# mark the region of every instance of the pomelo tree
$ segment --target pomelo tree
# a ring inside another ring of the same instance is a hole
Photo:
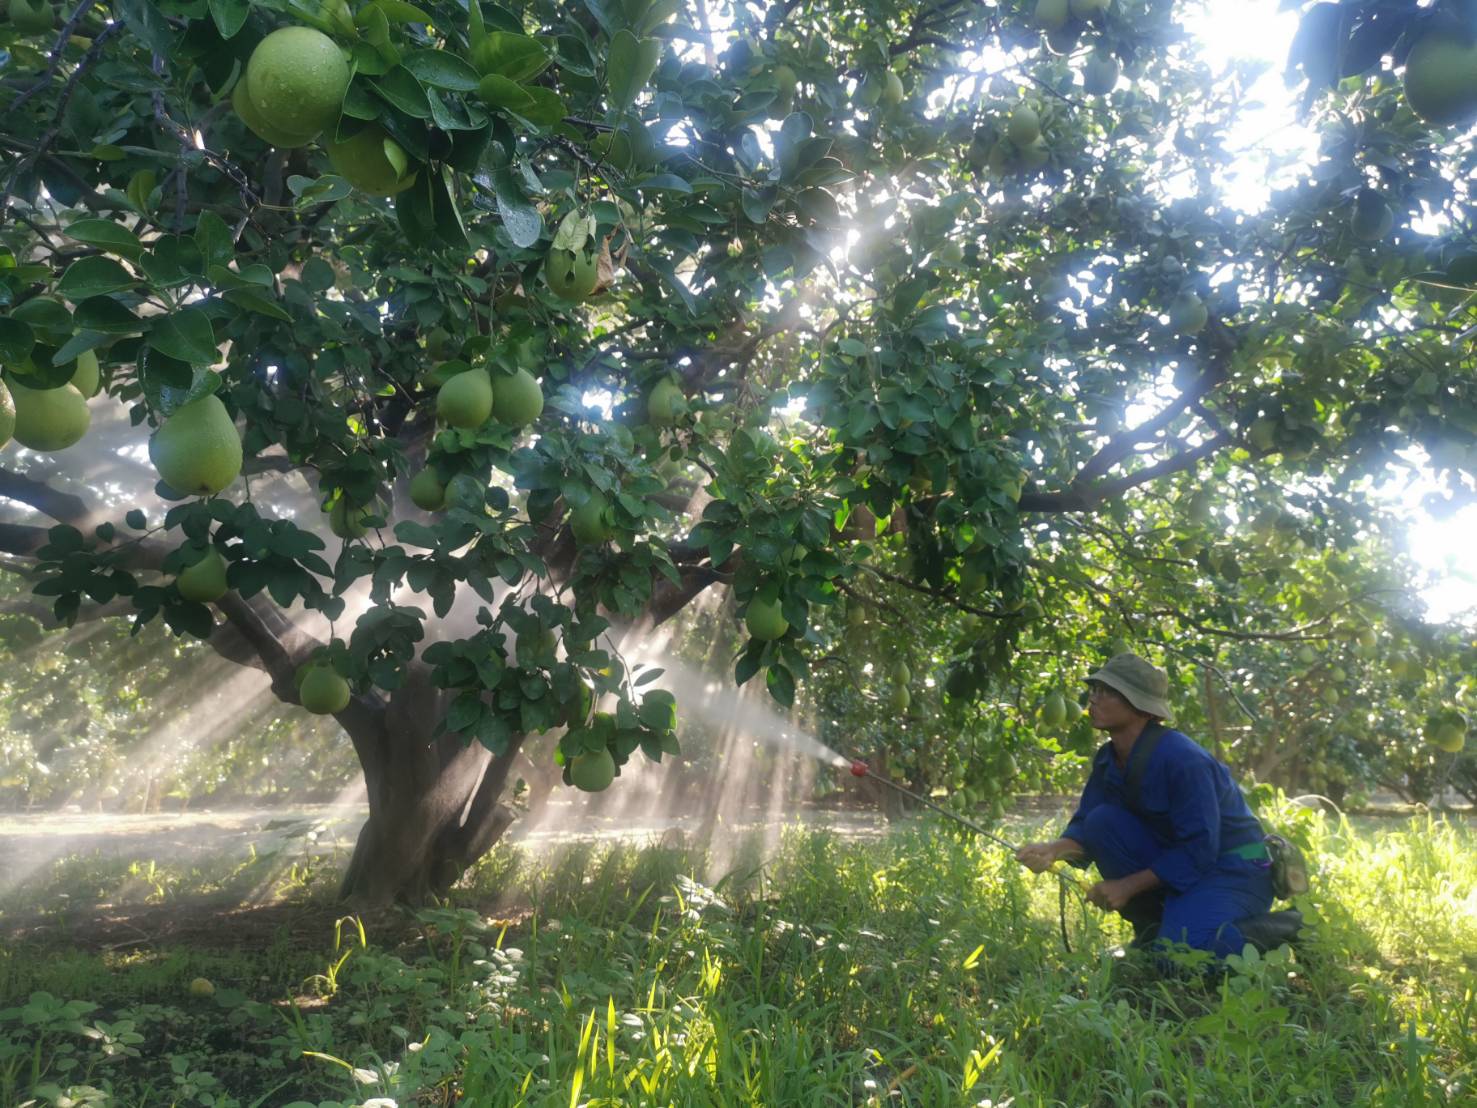
[[[675,753],[675,699],[656,671],[632,672],[611,632],[651,629],[715,586],[731,590],[745,642],[732,671],[788,705],[833,644],[826,633],[857,600],[906,643],[930,610],[969,614],[979,629],[952,665],[953,698],[967,700],[1012,671],[1028,638],[1110,557],[1114,582],[1163,581],[1181,635],[1316,636],[1345,618],[1383,619],[1373,596],[1266,627],[1236,584],[1266,567],[1223,522],[1260,513],[1310,546],[1352,548],[1382,521],[1367,485],[1401,449],[1424,447],[1449,502],[1470,495],[1477,392],[1463,336],[1477,257],[1463,218],[1471,147],[1454,139],[1476,109],[1445,49],[1419,78],[1415,113],[1390,66],[1459,5],[1311,5],[1293,59],[1323,141],[1308,163],[1266,166],[1277,191],[1254,211],[1234,207],[1223,188],[1247,74],[1210,74],[1168,0],[775,4],[764,8],[675,0],[494,5],[143,0],[32,7],[11,2],[0,75],[0,347],[9,456],[0,491],[18,509],[0,528],[0,546],[64,624],[116,603],[268,673],[278,698],[336,714],[362,764],[371,806],[344,887],[361,901],[418,900],[446,886],[505,830],[508,775],[527,737],[563,727],[556,757],[594,789],[631,759]],[[134,431],[98,466],[95,419],[122,407]],[[150,457],[158,495],[131,499],[109,475]],[[916,697],[892,669],[888,711],[908,713]]]

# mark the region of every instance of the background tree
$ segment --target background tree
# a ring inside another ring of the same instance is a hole
[[[684,5],[678,0],[567,4],[262,3],[82,2],[3,25],[11,63],[0,90],[5,256],[0,352],[19,445],[0,495],[37,513],[0,526],[0,543],[62,622],[114,601],[269,674],[277,697],[334,713],[353,741],[371,805],[344,887],[362,900],[419,899],[453,881],[508,825],[504,792],[525,737],[559,727],[564,775],[594,788],[637,753],[655,760],[676,750],[674,700],[656,671],[632,672],[618,648],[722,583],[749,637],[733,669],[787,706],[830,648],[822,631],[855,598],[906,642],[940,605],[980,621],[944,682],[961,702],[1066,644],[1044,631],[1076,604],[1167,599],[1146,613],[1164,642],[1381,632],[1380,597],[1354,592],[1315,608],[1265,604],[1241,584],[1286,567],[1212,523],[1261,519],[1315,549],[1355,550],[1381,521],[1366,480],[1409,447],[1433,457],[1449,504],[1469,496],[1477,404],[1465,341],[1468,147],[1448,140],[1476,106],[1440,97],[1439,119],[1418,119],[1383,71],[1454,5],[1313,5],[1296,52],[1323,141],[1311,165],[1271,166],[1272,203],[1248,214],[1222,195],[1227,133],[1244,110],[1241,75],[1215,80],[1193,51],[1170,0],[1031,4]],[[136,480],[148,431],[160,499]],[[735,34],[716,57],[709,28],[721,19]]]

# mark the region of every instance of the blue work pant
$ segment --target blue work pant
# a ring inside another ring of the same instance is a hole
[[[1179,893],[1161,886],[1163,908],[1158,937],[1213,952],[1218,957],[1241,952],[1246,941],[1233,921],[1269,911],[1274,898],[1270,863],[1248,860],[1235,855],[1221,855],[1215,867],[1196,885]],[[1105,879],[1120,879],[1150,867],[1163,850],[1149,829],[1132,811],[1108,802],[1091,810],[1085,818],[1085,831],[1079,840]],[[1141,893],[1123,914],[1141,928],[1147,895]],[[1147,897],[1150,905],[1159,898]]]

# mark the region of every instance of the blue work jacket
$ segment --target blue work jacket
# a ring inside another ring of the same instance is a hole
[[[1214,870],[1220,857],[1235,849],[1263,842],[1264,832],[1226,766],[1183,733],[1168,729],[1154,748],[1140,780],[1138,808],[1132,809],[1149,829],[1163,851],[1149,867],[1173,892],[1185,892]],[[1126,770],[1116,766],[1111,740],[1098,749],[1077,810],[1061,835],[1082,842],[1082,824],[1087,814],[1101,804],[1115,804],[1128,809],[1125,786]]]

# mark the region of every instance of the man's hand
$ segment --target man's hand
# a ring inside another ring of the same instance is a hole
[[[1051,843],[1026,843],[1017,848],[1015,858],[1035,873],[1041,873],[1049,869],[1058,859],[1056,848]]]
[[[1087,902],[1105,910],[1120,911],[1138,891],[1128,879],[1102,880],[1089,889],[1086,895]]]

